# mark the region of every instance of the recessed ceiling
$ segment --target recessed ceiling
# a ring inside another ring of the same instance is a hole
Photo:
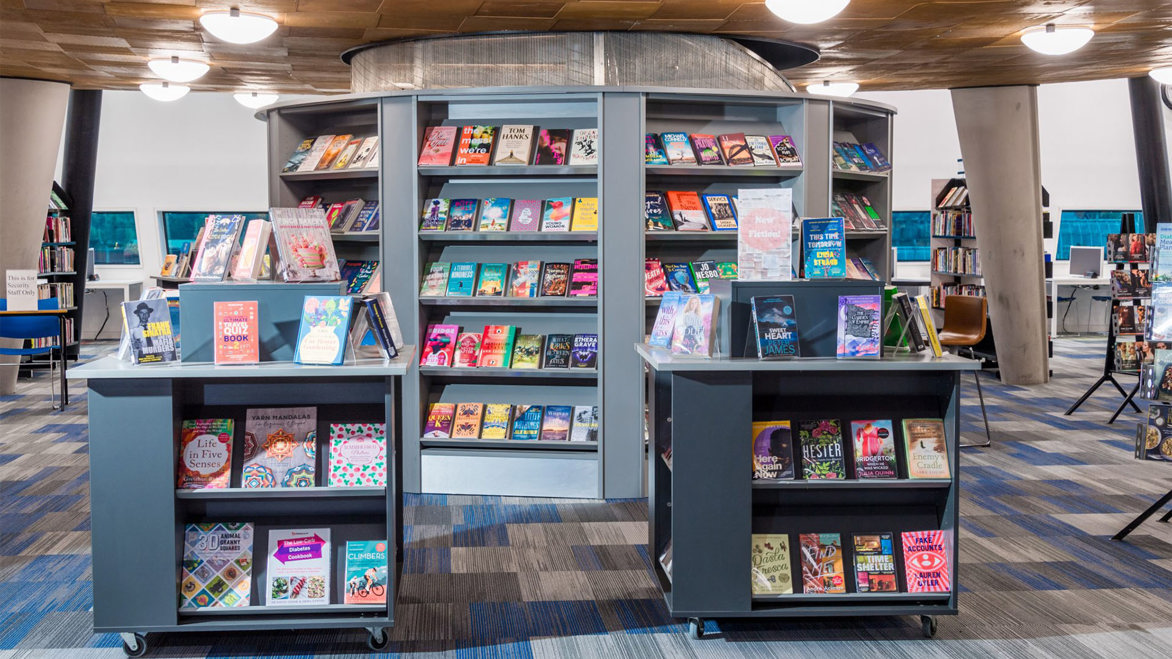
[[[853,79],[866,90],[915,89],[1058,82],[1138,76],[1159,65],[1172,65],[1172,2],[1165,0],[855,0],[837,17],[813,27],[788,24],[772,15],[761,0],[265,0],[257,2],[218,2],[211,0],[0,0],[0,75],[67,81],[79,88],[134,89],[139,83],[155,79],[147,67],[148,58],[176,55],[208,61],[213,70],[191,87],[209,91],[270,90],[285,93],[348,92],[350,74],[339,53],[357,45],[395,38],[512,30],[656,30],[767,37],[812,44],[821,50],[821,60],[785,73],[798,84],[828,79]],[[267,13],[280,21],[278,32],[261,43],[243,46],[220,42],[199,28],[197,19],[205,10],[231,7]],[[1090,25],[1098,33],[1089,45],[1069,56],[1053,57],[1032,53],[1018,39],[1024,29],[1049,22]]]

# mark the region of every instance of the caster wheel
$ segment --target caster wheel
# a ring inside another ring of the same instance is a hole
[[[368,647],[373,651],[380,652],[385,650],[389,647],[390,641],[385,629],[380,628],[371,631],[370,635],[367,640]]]
[[[921,616],[922,634],[927,638],[934,638],[937,632],[937,621],[935,617],[931,616]]]
[[[688,635],[690,639],[697,640],[702,639],[704,635],[705,623],[703,619],[699,618],[688,618]]]
[[[126,656],[131,657],[141,657],[147,652],[147,643],[146,638],[143,634],[135,633],[133,635],[123,634],[123,638],[122,649]],[[133,641],[132,645],[129,641]]]

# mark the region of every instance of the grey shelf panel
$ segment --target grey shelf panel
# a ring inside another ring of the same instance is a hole
[[[653,368],[659,371],[756,371],[763,372],[770,371],[785,372],[818,371],[862,372],[871,371],[918,371],[923,372],[940,371],[973,371],[981,369],[979,362],[947,354],[939,358],[934,358],[928,353],[889,355],[880,360],[820,358],[801,358],[773,361],[744,358],[715,357],[710,359],[674,355],[667,350],[651,347],[643,343],[634,345],[637,353]]]
[[[869,602],[878,603],[901,602],[947,602],[951,597],[951,593],[912,593],[899,592],[895,593],[853,593],[831,594],[811,594],[801,593],[770,595],[753,595],[752,600],[755,605],[760,603],[775,604],[828,603],[837,603],[845,601],[856,603]]]
[[[367,232],[330,233],[332,238],[335,242],[341,241],[346,242],[367,242],[378,243],[381,234],[377,231],[370,231]]]
[[[787,178],[801,175],[805,169],[801,166],[775,167],[743,167],[723,165],[651,165],[644,167],[644,174],[658,176],[701,176],[705,177],[758,178],[768,177],[777,178]]]
[[[69,246],[76,245],[76,241],[45,241],[41,242],[42,246]]]
[[[424,448],[451,448],[525,450],[594,452],[598,450],[598,442],[545,441],[541,440],[505,440],[471,439],[427,438],[421,438],[420,445]]]
[[[503,297],[419,297],[419,305],[428,306],[463,308],[490,308],[544,310],[555,307],[582,308],[586,309],[598,307],[598,297],[549,297],[527,298]]]
[[[886,181],[890,179],[889,173],[875,172],[861,172],[834,170],[832,172],[832,178],[839,180],[870,181]]]
[[[45,278],[55,276],[72,276],[77,274],[76,271],[52,271],[50,272],[38,272],[37,275],[38,278]]]
[[[646,242],[675,242],[698,243],[736,243],[738,238],[738,231],[649,231],[644,234]]]
[[[881,229],[877,230],[849,230],[844,233],[847,240],[869,240],[885,238],[887,237],[888,233],[886,229]]]
[[[598,377],[597,369],[573,368],[561,369],[521,369],[486,367],[478,368],[461,368],[426,366],[420,366],[419,373],[423,376],[452,380],[498,379],[507,380],[592,380]]]
[[[358,168],[360,169],[326,170],[306,172],[293,172],[283,173],[279,175],[282,180],[291,182],[354,179],[378,179],[379,172],[377,168]]]
[[[514,177],[563,177],[567,176],[594,177],[598,172],[598,166],[552,166],[531,165],[527,166],[458,166],[436,167],[417,167],[419,175],[441,177],[468,177],[491,176]]]
[[[307,488],[225,488],[179,489],[175,490],[175,498],[183,500],[247,500],[315,498],[382,498],[386,496],[386,487],[309,487]]]
[[[370,359],[359,360],[336,366],[301,365],[288,362],[268,362],[252,365],[217,366],[210,363],[187,363],[177,362],[155,365],[137,365],[109,356],[68,369],[66,378],[75,380],[86,379],[224,379],[269,378],[331,378],[403,376],[414,362],[415,345],[407,345],[402,348],[398,357],[392,360]]]
[[[977,236],[959,235],[931,235],[930,237],[933,239],[958,240],[975,240]]]
[[[977,274],[960,273],[943,271],[931,271],[932,276],[933,275],[962,278],[974,278],[979,279],[983,278],[983,275]]]
[[[264,605],[258,606],[193,609],[179,609],[180,619],[225,618],[260,615],[283,616],[303,614],[340,613],[362,614],[367,613],[386,614],[387,604],[331,604],[316,606],[280,606]]]
[[[440,232],[418,232],[418,239],[423,242],[448,243],[470,242],[515,243],[540,242],[558,244],[583,243],[596,243],[598,239],[598,232],[510,232]]]
[[[833,491],[852,490],[891,490],[914,489],[948,489],[952,484],[952,479],[847,479],[843,480],[754,480],[752,484],[752,489],[769,490],[829,490]]]

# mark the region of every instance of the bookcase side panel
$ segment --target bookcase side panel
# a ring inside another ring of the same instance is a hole
[[[804,212],[806,217],[828,217],[830,212],[831,179],[830,174],[831,127],[830,105],[827,101],[809,100],[806,104],[805,120],[802,133],[804,137],[804,148],[801,152],[804,164],[805,190]]]

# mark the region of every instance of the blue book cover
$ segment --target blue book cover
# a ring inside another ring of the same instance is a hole
[[[873,143],[867,143],[863,145],[864,151],[870,161],[874,163],[879,171],[889,171],[892,167],[890,163],[879,148]]]
[[[474,231],[476,224],[477,211],[479,200],[475,199],[452,199],[449,209],[447,231]]]
[[[844,219],[838,218],[806,219],[802,221],[802,241],[804,261],[804,275],[805,279],[828,278],[846,278],[845,238]]]
[[[586,368],[591,369],[597,367],[598,345],[598,338],[597,334],[578,334],[574,336],[570,368]]]
[[[452,263],[446,294],[450,297],[472,297],[475,291],[477,263],[473,262]]]
[[[388,574],[387,541],[347,541],[345,547],[345,585],[344,604],[380,604],[386,602],[386,595],[389,585]]]
[[[682,293],[698,293],[693,277],[689,263],[663,263],[662,265],[666,281],[670,290]]]
[[[882,312],[881,295],[859,295],[857,296],[839,296],[837,324],[837,348],[836,357],[841,358],[879,358],[881,354],[881,316]]]
[[[548,405],[545,409],[540,438],[544,441],[568,441],[569,437],[572,412],[572,406]]]
[[[681,294],[676,291],[670,291],[663,294],[654,324],[648,341],[648,345],[667,349],[670,348],[671,340],[675,325],[675,319],[682,305]]]
[[[658,135],[654,133],[647,133],[645,137],[645,165],[665,165],[669,164],[663,149],[659,145]]]
[[[368,231],[377,228],[379,203],[378,201],[367,201],[364,205],[357,218],[354,224],[354,231]]]
[[[512,203],[511,198],[487,198],[482,201],[478,231],[504,231],[508,230],[508,224]]]
[[[673,222],[668,211],[666,199],[662,192],[645,192],[645,218],[647,231],[671,231],[675,229]]]
[[[538,440],[540,436],[541,426],[543,415],[543,407],[539,405],[516,405],[512,435],[513,440]]]
[[[751,307],[757,345],[758,357],[764,360],[800,356],[794,299],[792,295],[780,295],[778,296],[755,296],[751,298]]]
[[[351,296],[305,296],[294,360],[298,364],[338,365],[343,364],[347,335],[349,331],[352,303]]]

